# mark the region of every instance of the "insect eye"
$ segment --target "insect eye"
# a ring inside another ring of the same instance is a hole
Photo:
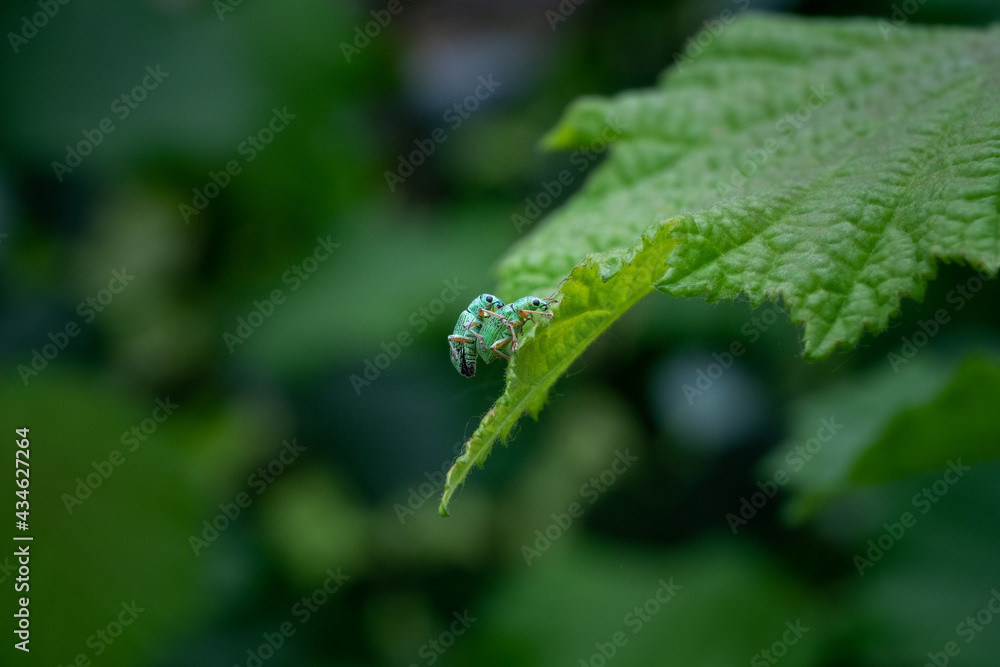
[[[491,296],[487,296],[486,299],[487,303],[491,303],[493,301],[493,297]]]
[[[540,300],[536,299],[533,301],[533,305],[537,306],[540,304]]]

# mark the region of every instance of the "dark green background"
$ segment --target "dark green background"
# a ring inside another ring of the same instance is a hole
[[[613,665],[751,665],[797,621],[810,629],[780,659],[780,665],[917,665],[956,640],[959,665],[992,665],[1000,651],[1000,622],[964,641],[956,628],[1000,587],[997,468],[980,462],[861,577],[853,562],[943,470],[847,494],[803,523],[789,524],[785,488],[734,535],[726,520],[819,425],[802,402],[834,385],[850,400],[894,375],[885,356],[947,301],[947,292],[972,274],[965,267],[943,267],[923,304],[908,302],[887,333],[820,363],[802,362],[796,330],[783,314],[754,342],[745,333],[753,315],[745,303],[710,304],[652,295],[597,342],[559,383],[539,423],[526,420],[456,495],[450,520],[436,515],[441,474],[503,387],[500,364],[463,379],[448,363],[445,337],[468,300],[494,288],[494,263],[520,235],[511,220],[566,168],[575,175],[559,202],[587,178],[567,154],[543,154],[537,141],[575,97],[649,86],[702,24],[746,3],[616,3],[587,0],[552,29],[545,11],[558,11],[559,2],[410,2],[348,63],[341,47],[387,3],[244,2],[220,16],[214,4],[189,0],[95,3],[73,0],[15,52],[8,38],[39,5],[13,2],[1,9],[0,84],[0,414],[11,442],[16,426],[31,428],[31,654],[3,646],[3,664],[69,665],[81,654],[95,665],[240,665],[284,624],[295,631],[263,665],[431,665],[598,665],[619,631]],[[928,392],[913,391],[918,415],[968,350],[996,349],[997,286],[990,283],[914,359]],[[1000,17],[994,1],[926,1],[912,16],[914,22],[984,25]],[[817,15],[892,15],[892,3],[751,2],[751,9]],[[681,389],[736,340],[748,349],[706,394],[689,405]],[[107,117],[115,127],[77,168],[58,179],[51,166]],[[392,192],[384,174],[439,127],[447,138]],[[223,337],[277,289],[284,301],[231,353]],[[27,384],[18,370],[72,321],[81,331]],[[123,268],[136,278],[89,322],[77,308]],[[158,65],[169,75],[124,119],[111,104]],[[180,209],[233,159],[241,170],[187,223]],[[239,146],[285,107],[294,117],[251,162]],[[995,401],[963,401],[972,422],[966,437],[996,437]],[[14,576],[5,561],[0,548],[1,634],[13,644]],[[502,85],[459,124],[445,112],[490,75]],[[134,452],[121,438],[153,415],[157,398],[179,406]],[[70,513],[64,498],[116,451],[122,462]],[[319,236],[340,246],[300,285],[285,274],[315,252]],[[195,555],[190,538],[238,501],[248,506]],[[144,610],[109,646],[91,639],[133,601]],[[635,614],[671,577],[681,591],[636,630]],[[846,431],[899,387],[889,382],[843,413]],[[285,439],[305,448],[266,486],[254,472],[279,456]],[[428,646],[465,612],[476,620],[439,659]],[[625,450],[639,459],[600,493],[589,485]],[[313,612],[298,606],[324,584],[330,570],[350,578]],[[0,509],[13,515],[13,443],[0,472]],[[367,386],[351,381],[388,348],[396,358]],[[574,501],[585,513],[558,528]],[[11,516],[0,543],[17,533]]]

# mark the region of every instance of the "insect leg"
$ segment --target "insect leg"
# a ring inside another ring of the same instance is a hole
[[[491,347],[490,345],[490,350],[500,356],[509,361],[510,357],[502,352],[498,349],[504,346],[504,345],[513,342],[508,338],[503,338],[494,343]]]
[[[523,325],[523,323],[517,323],[507,320],[505,322],[507,327],[510,332],[511,342],[511,353],[515,352],[518,347],[518,340],[516,332],[515,327],[521,328]]]
[[[463,327],[484,345],[485,345],[485,341],[481,334],[477,332],[473,331],[471,327],[481,325],[481,321],[473,321],[463,325]]]
[[[540,311],[526,310],[519,310],[518,313],[522,320],[528,319],[528,316],[534,314],[540,315],[547,318],[552,318],[554,314]]]

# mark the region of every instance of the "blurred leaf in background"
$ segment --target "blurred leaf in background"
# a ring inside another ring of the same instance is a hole
[[[739,13],[745,2],[591,3],[407,2],[381,26],[388,2],[210,2],[203,0],[54,4],[20,0],[0,7],[6,52],[0,60],[0,401],[5,429],[31,428],[32,656],[8,647],[3,664],[72,664],[81,654],[95,665],[322,665],[599,664],[742,664],[784,651],[782,665],[917,665],[955,640],[968,664],[987,664],[1000,650],[991,625],[967,642],[955,627],[987,605],[995,576],[996,468],[991,459],[997,318],[995,280],[956,308],[949,291],[969,282],[969,270],[944,264],[921,302],[906,301],[887,332],[820,363],[802,362],[796,329],[782,312],[690,299],[644,300],[598,338],[551,394],[544,419],[516,425],[517,447],[499,449],[457,496],[452,519],[436,516],[444,472],[502,390],[504,369],[494,363],[469,382],[448,364],[446,338],[461,307],[481,291],[520,296],[499,261],[581,189],[602,187],[613,153],[545,153],[539,142],[575,98],[645,88],[726,11]],[[748,7],[804,15],[870,15],[889,21],[984,26],[1000,18],[994,2],[926,2],[899,19],[908,4],[781,1]],[[805,444],[831,408],[844,412],[844,430],[733,534],[726,517],[755,495],[788,451]],[[937,457],[953,450],[973,467],[925,512],[912,499],[942,486]],[[892,360],[941,307],[952,317],[895,375]],[[735,341],[746,348],[700,396],[686,397],[683,386],[695,383]],[[389,180],[437,130],[447,135],[400,184]],[[0,557],[3,599],[15,599],[13,556]],[[892,545],[859,574],[855,556],[868,558],[869,542]],[[906,511],[916,520],[900,538],[882,536]],[[650,601],[670,578],[682,586],[668,603]],[[373,33],[348,61],[341,46]],[[636,460],[619,474],[612,468],[626,449]],[[2,473],[0,487],[13,503],[13,474]],[[487,96],[476,88],[489,76],[501,83]],[[781,645],[799,620],[809,631]]]

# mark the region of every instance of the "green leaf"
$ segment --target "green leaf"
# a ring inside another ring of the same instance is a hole
[[[553,382],[597,335],[649,290],[643,279],[667,294],[722,299],[744,295],[752,305],[780,300],[803,327],[804,356],[818,359],[856,343],[864,331],[883,332],[905,296],[920,300],[940,261],[964,263],[994,276],[1000,266],[1000,74],[1000,27],[983,30],[936,27],[901,27],[865,20],[842,21],[748,16],[726,27],[701,55],[666,71],[657,87],[608,99],[586,98],[575,103],[545,141],[548,146],[601,152],[611,142],[611,155],[573,199],[512,248],[499,267],[502,294],[516,297],[550,288],[573,269],[563,290],[566,299],[552,324],[524,345],[512,362],[506,390],[474,434],[447,477],[441,513],[473,463],[482,464],[497,436],[503,439],[525,409],[536,417]]]
[[[996,397],[1000,395],[1000,365],[985,357],[973,356],[965,359],[948,384],[931,402],[900,411],[877,440],[860,457],[851,470],[851,482],[855,484],[874,484],[945,468],[946,461],[959,459],[968,464],[1000,457],[1000,422],[995,418]]]
[[[874,21],[826,21],[750,16],[731,24],[698,58],[667,71],[656,89],[625,94],[611,100],[585,99],[573,105],[546,143],[567,148],[586,146],[602,137],[617,137],[611,158],[573,201],[512,250],[499,269],[505,293],[530,293],[533,286],[554,282],[586,254],[628,245],[651,225],[671,220],[678,244],[657,287],[668,294],[730,299],[742,294],[754,305],[780,298],[804,329],[804,354],[813,359],[854,344],[866,329],[881,333],[905,296],[921,300],[938,261],[962,262],[994,274],[1000,266],[1000,122],[999,29],[921,28],[890,29]]]
[[[796,493],[786,512],[792,520],[803,520],[834,499],[862,486],[880,484],[925,473],[942,473],[952,461],[968,465],[1000,457],[1000,425],[992,414],[1000,386],[1000,365],[987,356],[970,356],[958,363],[934,358],[926,351],[891,375],[880,368],[861,381],[846,381],[801,402],[788,438],[765,462],[760,472],[763,479],[771,479],[778,470],[785,470]],[[840,428],[824,443],[820,430],[823,419],[836,423]],[[804,446],[808,454],[791,454]]]
[[[507,373],[505,391],[466,443],[463,451],[448,473],[439,512],[445,517],[450,499],[473,465],[482,465],[497,438],[504,440],[516,422],[526,410],[535,418],[545,403],[549,389],[591,342],[641,298],[652,291],[653,280],[665,270],[663,261],[674,245],[667,227],[654,237],[644,237],[639,250],[617,251],[590,257],[574,270],[561,288],[552,320],[533,329],[521,339],[519,349],[512,358]]]

